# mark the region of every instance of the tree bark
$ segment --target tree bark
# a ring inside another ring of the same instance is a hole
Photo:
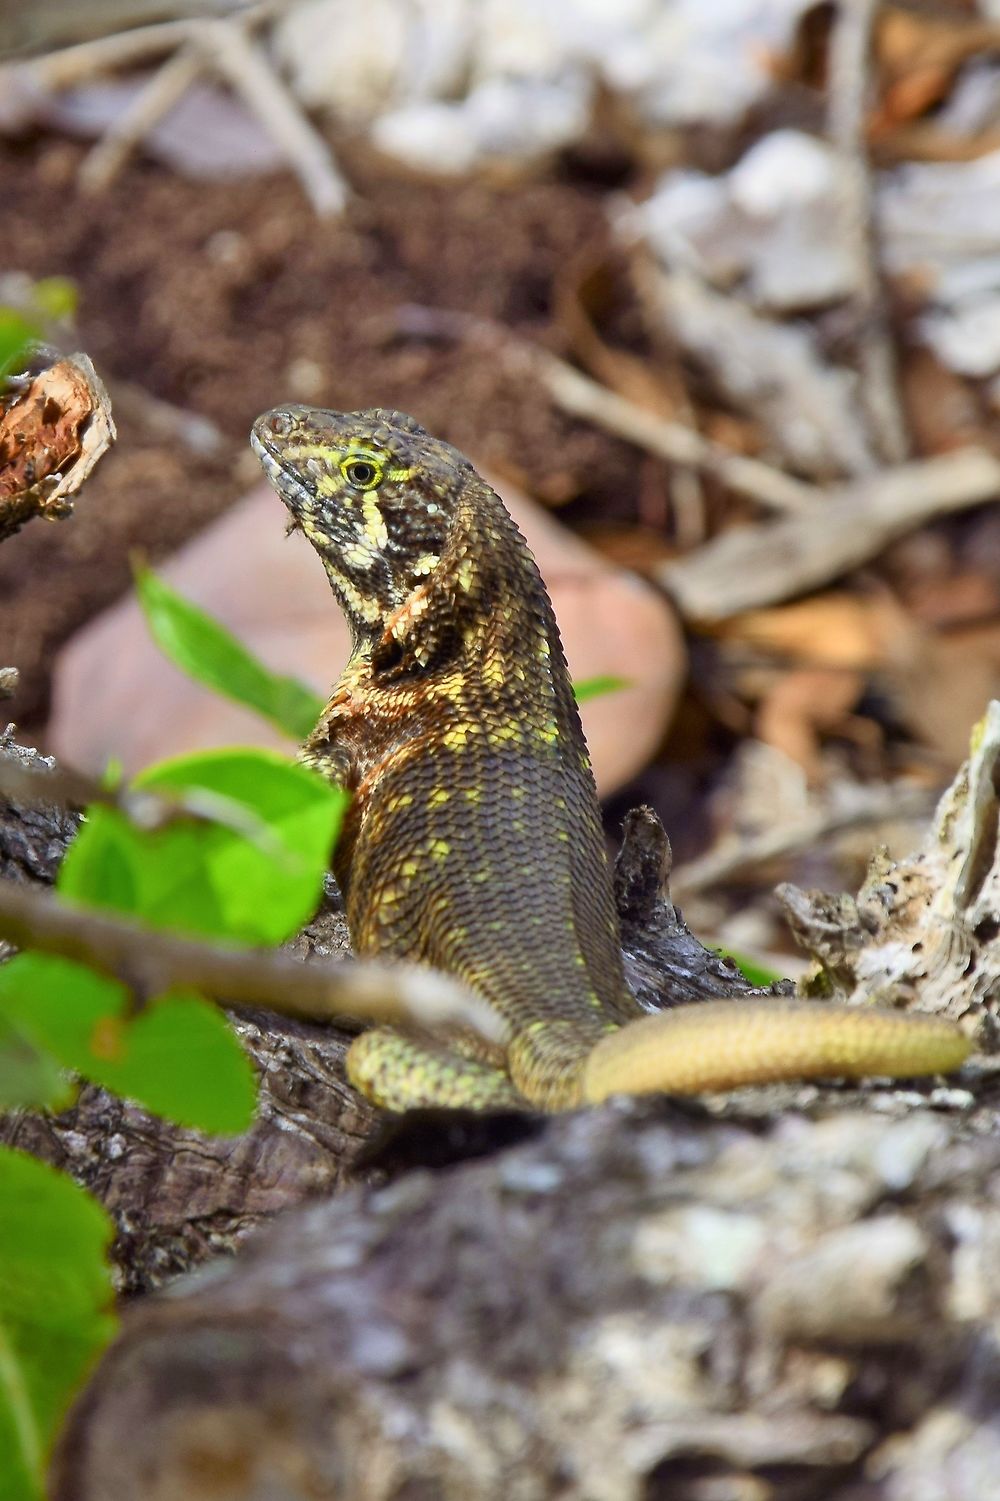
[[[660,1103],[607,1107],[550,1121],[537,1140],[442,1174],[421,1172],[282,1216],[231,1260],[137,1305],[73,1415],[55,1471],[54,1501],[318,1501],[543,1501],[757,1501],[986,1501],[1000,1471],[995,1330],[1000,1313],[1000,1211],[995,1192],[1000,1143],[925,1108],[890,1116],[856,1109],[813,1121],[800,1111],[760,1130]]]

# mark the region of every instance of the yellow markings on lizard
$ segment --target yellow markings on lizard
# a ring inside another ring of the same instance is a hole
[[[472,722],[466,721],[452,726],[443,734],[441,742],[448,750],[462,750],[468,742],[470,737],[480,732],[480,726]]]
[[[440,556],[436,553],[429,552],[420,556],[413,565],[412,572],[415,576],[423,576],[430,573],[440,563]]]
[[[473,804],[477,804],[481,801],[482,795],[481,790],[476,787],[469,787],[464,790],[464,796],[467,802]]]
[[[360,616],[367,622],[374,624],[380,619],[381,610],[377,599],[366,595],[352,585],[343,575],[339,575],[336,586],[343,595],[347,607]],[[310,536],[310,527],[305,525],[306,533]]]
[[[502,746],[513,743],[521,743],[523,739],[523,734],[519,724],[514,721],[504,724],[489,728],[487,732],[487,739],[489,744],[495,746]]]
[[[362,512],[365,536],[376,550],[382,550],[388,545],[388,533],[383,515],[377,501],[370,494],[365,494],[362,501]]]
[[[450,799],[451,794],[449,790],[440,787],[434,789],[430,794],[427,801],[429,807],[433,808],[447,803]]]
[[[448,856],[451,852],[451,845],[447,840],[440,838],[435,838],[428,842],[427,850],[430,855],[435,859],[442,859]]]
[[[458,565],[455,572],[456,580],[459,588],[466,593],[470,593],[475,577],[475,564],[471,558],[465,557]]]

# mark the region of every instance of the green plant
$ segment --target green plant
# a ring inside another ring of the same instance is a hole
[[[146,826],[109,801],[91,806],[58,874],[57,892],[82,908],[107,908],[153,926],[235,945],[277,945],[296,932],[316,908],[346,802],[345,794],[308,770],[270,751],[240,749],[180,757],[145,770],[121,801],[133,809],[154,808],[153,826]],[[191,990],[137,996],[119,979],[58,955],[23,951],[0,966],[0,1108],[65,1108],[76,1092],[72,1077],[90,1080],[182,1125],[216,1133],[239,1133],[251,1124],[256,1097],[252,1069],[222,1012]],[[45,1465],[66,1405],[115,1328],[106,1252],[114,1230],[102,1208],[66,1177],[17,1151],[0,1149],[0,1475],[5,1501],[38,1501],[43,1496]],[[175,598],[167,603],[149,574],[142,578],[144,603],[156,616],[159,632],[195,672],[299,735],[315,716],[311,695],[291,680],[274,679],[206,617]]]

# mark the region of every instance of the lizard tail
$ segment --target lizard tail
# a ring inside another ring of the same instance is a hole
[[[638,1094],[657,1092],[688,1094],[769,1082],[828,1077],[913,1076],[948,1072],[958,1067],[972,1050],[972,1043],[954,1023],[928,1015],[790,1000],[704,1002],[686,1005],[637,1020],[598,1041],[588,1056],[583,1077],[583,1099],[593,1104],[615,1093]]]

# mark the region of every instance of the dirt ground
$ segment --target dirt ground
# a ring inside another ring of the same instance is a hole
[[[564,178],[502,186],[473,182],[446,187],[414,182],[370,161],[351,175],[360,190],[343,222],[317,222],[290,174],[211,185],[189,182],[152,163],[133,163],[104,197],[83,198],[73,179],[83,149],[56,137],[0,149],[0,189],[4,205],[4,269],[72,277],[79,291],[78,340],[112,388],[120,441],[90,482],[70,526],[30,526],[0,552],[0,657],[19,666],[22,687],[9,712],[30,733],[45,721],[51,655],[70,633],[128,587],[130,550],[158,560],[231,503],[256,473],[245,445],[250,423],[260,411],[290,397],[345,410],[380,404],[406,411],[544,501],[567,506],[569,514],[628,517],[637,485],[635,455],[625,445],[562,417],[539,390],[509,377],[472,349],[399,337],[396,309],[407,302],[460,310],[495,320],[558,348],[552,313],[555,279],[580,254],[603,252],[607,242],[601,185]],[[140,402],[120,398],[121,381],[213,422],[224,440],[209,457],[154,429]]]

